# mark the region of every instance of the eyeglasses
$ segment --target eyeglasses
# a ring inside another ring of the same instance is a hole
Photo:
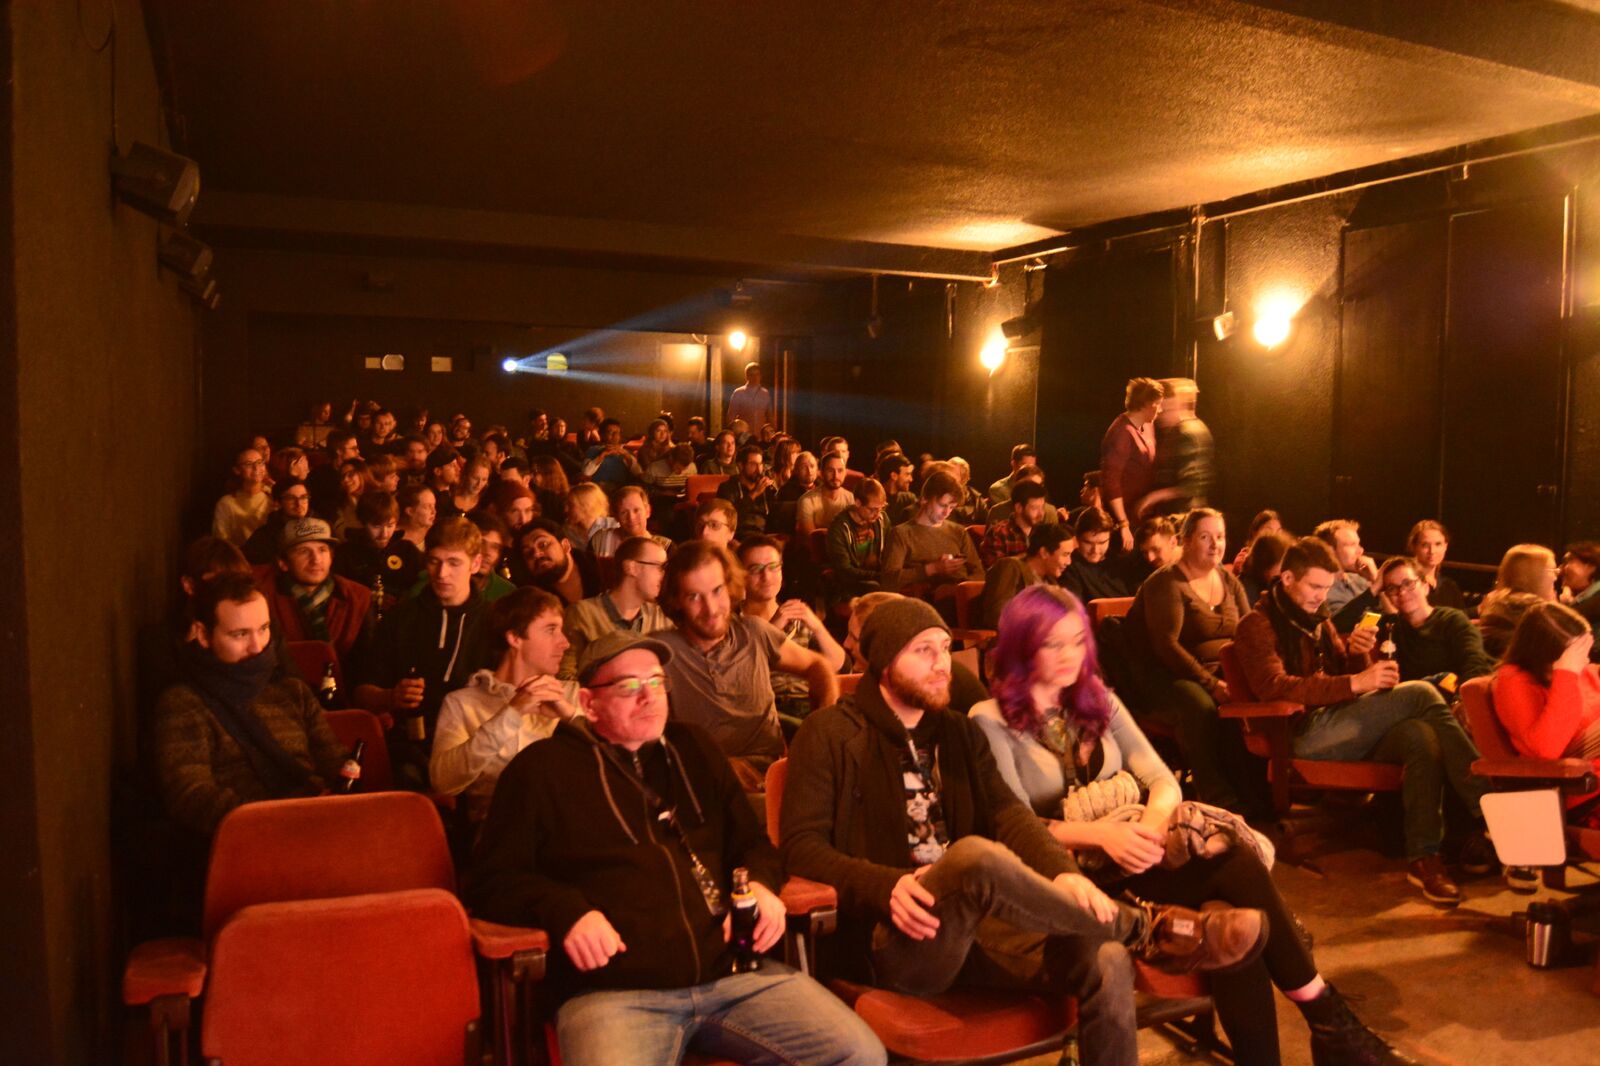
[[[782,561],[759,564],[751,564],[746,567],[748,573],[752,575],[759,575],[770,572],[782,571]]]
[[[1418,586],[1420,582],[1417,578],[1411,578],[1397,583],[1386,585],[1384,592],[1392,594],[1403,592],[1409,592]]]
[[[658,674],[643,678],[635,677],[626,677],[602,684],[587,686],[592,689],[613,688],[625,698],[637,697],[642,691],[648,690],[652,695],[669,691],[669,680],[667,676]]]

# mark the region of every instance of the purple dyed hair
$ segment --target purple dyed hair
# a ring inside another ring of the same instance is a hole
[[[1079,727],[1087,738],[1098,739],[1107,729],[1113,710],[1110,694],[1101,676],[1096,645],[1087,613],[1081,602],[1069,592],[1056,586],[1036,585],[1019,592],[1003,610],[999,620],[998,637],[991,663],[991,693],[997,700],[1002,717],[1010,727],[1020,732],[1033,733],[1042,719],[1032,699],[1033,660],[1055,625],[1070,614],[1077,617],[1083,626],[1087,652],[1077,680],[1058,695],[1059,703],[1069,720]]]

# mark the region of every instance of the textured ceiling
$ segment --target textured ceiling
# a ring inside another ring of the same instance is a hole
[[[1168,0],[932,0],[862,3],[485,0],[351,0],[311,4],[151,0],[184,150],[200,161],[208,190],[337,201],[360,201],[980,250],[1003,248],[1079,225],[1221,198],[1600,112],[1600,88],[1520,67],[1298,17],[1270,4]]]

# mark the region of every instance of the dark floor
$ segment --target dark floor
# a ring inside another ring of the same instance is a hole
[[[1354,1008],[1367,1022],[1408,1055],[1426,1063],[1468,1066],[1523,1064],[1542,1066],[1593,1066],[1600,1061],[1600,997],[1590,990],[1596,978],[1593,963],[1557,970],[1535,970],[1526,964],[1521,928],[1508,918],[1532,899],[1564,897],[1543,889],[1537,897],[1513,895],[1497,877],[1465,883],[1466,903],[1452,912],[1435,909],[1404,881],[1403,863],[1369,850],[1351,848],[1323,853],[1316,861],[1324,876],[1281,863],[1274,874],[1279,886],[1316,938],[1316,955],[1323,974],[1357,1002]],[[1279,996],[1278,1011],[1285,1066],[1307,1066],[1311,1062],[1306,1028],[1296,1009]],[[1141,1033],[1141,1066],[1170,1066],[1201,1061],[1158,1032]],[[1031,1060],[1028,1066],[1055,1066],[1055,1055]],[[1595,878],[1575,872],[1571,884],[1593,883]]]

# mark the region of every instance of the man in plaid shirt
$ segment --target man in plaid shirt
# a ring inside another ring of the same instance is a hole
[[[1047,507],[1046,490],[1041,482],[1029,479],[1017,485],[1012,493],[1013,515],[987,527],[979,549],[985,569],[991,568],[1001,557],[1021,555],[1027,551],[1028,536],[1032,529],[1044,520]]]

